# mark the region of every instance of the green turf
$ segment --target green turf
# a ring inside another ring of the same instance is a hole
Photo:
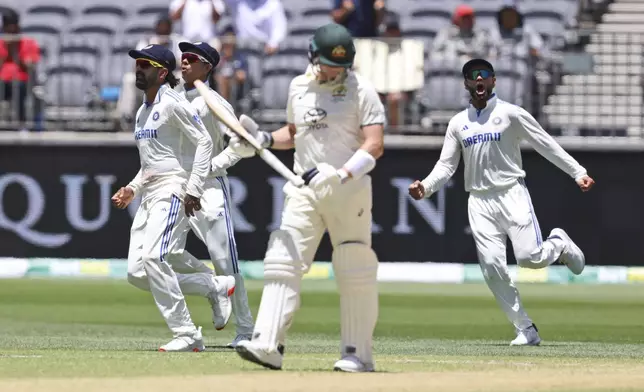
[[[637,364],[644,360],[644,286],[565,286],[526,284],[520,287],[526,308],[539,327],[544,342],[541,347],[513,348],[507,345],[515,334],[484,285],[448,285],[382,284],[380,299],[380,313],[375,345],[379,370],[387,372],[469,369],[487,369],[500,363],[509,369],[545,364],[567,366],[595,366],[599,363]],[[82,376],[110,377],[116,374],[130,376],[156,375],[171,373],[208,374],[263,370],[242,361],[231,351],[223,347],[234,335],[234,324],[221,333],[211,328],[209,304],[202,298],[191,297],[188,301],[194,321],[204,327],[208,351],[200,354],[189,353],[173,355],[156,353],[156,349],[171,338],[149,294],[138,290],[121,281],[41,280],[6,280],[0,282],[0,378],[47,376],[77,377]],[[327,370],[337,357],[339,332],[338,298],[333,282],[306,281],[300,309],[288,337],[285,368],[304,371]],[[255,312],[261,293],[260,282],[247,282],[251,307]]]

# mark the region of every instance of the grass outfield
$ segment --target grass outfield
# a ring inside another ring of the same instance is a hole
[[[525,306],[539,327],[543,341],[540,347],[515,348],[507,345],[515,334],[484,285],[381,284],[380,315],[375,342],[377,374],[347,375],[330,372],[339,350],[339,322],[338,299],[333,282],[306,281],[300,310],[288,337],[283,372],[268,371],[240,360],[234,352],[223,347],[235,336],[232,322],[222,333],[211,328],[209,305],[205,299],[190,297],[188,303],[195,322],[203,326],[207,349],[204,353],[159,354],[156,349],[171,338],[149,294],[130,287],[123,281],[0,280],[0,391],[129,391],[146,392],[179,388],[219,391],[232,388],[236,391],[499,391],[571,391],[576,390],[619,391],[644,390],[644,286],[521,285]],[[256,311],[261,291],[260,282],[248,282],[251,307]]]

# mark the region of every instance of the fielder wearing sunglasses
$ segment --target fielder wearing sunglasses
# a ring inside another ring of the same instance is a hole
[[[493,96],[493,92],[496,80],[494,71],[491,64],[485,61],[475,61],[463,70],[463,75],[465,79],[464,83],[466,90],[471,94],[472,104],[476,107],[486,107],[486,101]]]

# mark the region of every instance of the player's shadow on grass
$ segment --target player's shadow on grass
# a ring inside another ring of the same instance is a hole
[[[205,345],[206,351],[226,352],[236,353],[234,352],[236,351],[232,348],[230,348],[225,345]]]

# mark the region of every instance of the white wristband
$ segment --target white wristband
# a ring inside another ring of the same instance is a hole
[[[343,168],[355,179],[361,178],[375,168],[376,164],[376,160],[371,154],[364,150],[358,149],[350,159],[344,164]]]

